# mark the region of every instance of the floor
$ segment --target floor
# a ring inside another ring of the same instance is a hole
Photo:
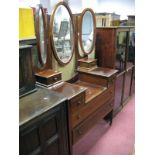
[[[114,117],[112,126],[109,126],[109,124],[102,120],[101,120],[82,138],[73,146],[73,154],[76,155],[132,155],[133,149],[134,149],[135,135],[135,96],[133,95],[126,105],[124,107],[121,112],[120,112]]]

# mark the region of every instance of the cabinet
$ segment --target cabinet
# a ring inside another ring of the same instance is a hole
[[[68,133],[66,113],[66,98],[65,98],[59,94],[49,91],[45,89],[40,89],[40,87],[37,91],[20,99],[19,109],[20,115],[19,132],[20,130],[19,137],[19,154],[22,155],[28,155],[32,154],[39,155],[68,155],[69,153]]]
[[[115,111],[119,111],[122,107],[125,102],[130,97],[131,93],[131,89],[134,84],[132,80],[133,80],[133,71],[135,60],[135,46],[134,41],[135,38],[134,27],[111,27],[105,28],[107,27],[103,28],[96,28],[97,35],[96,40],[96,57],[98,60],[98,66],[103,67],[108,67],[119,70],[118,71],[115,83],[116,84],[115,91],[114,109]]]
[[[32,63],[31,51],[32,47],[31,45],[20,45],[19,50],[19,93],[20,97],[33,92],[36,91],[35,83],[35,79],[33,74]]]

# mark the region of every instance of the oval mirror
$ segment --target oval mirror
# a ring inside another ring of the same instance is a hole
[[[95,15],[92,9],[88,8],[86,9],[82,12],[80,26],[80,31],[79,36],[80,36],[79,40],[80,38],[80,42],[81,50],[82,50],[84,54],[88,55],[89,54],[93,51],[93,49],[95,42],[95,35],[96,37],[95,31],[96,33],[95,28],[96,28]]]
[[[50,27],[51,33],[50,31],[52,50],[53,48],[54,54],[59,63],[62,65],[69,63],[73,55],[74,42],[73,23],[71,10],[69,8],[66,3],[62,2],[61,2],[57,4],[52,15],[51,16],[50,23]]]
[[[47,61],[47,48],[46,33],[45,15],[45,13],[44,13],[42,5],[38,4],[40,5],[37,5],[36,12],[36,18],[35,22],[36,28],[36,37],[37,41],[38,53],[39,61],[42,67],[44,67]]]

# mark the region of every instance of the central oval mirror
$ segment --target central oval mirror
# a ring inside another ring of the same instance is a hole
[[[36,37],[37,41],[38,53],[39,61],[42,67],[44,67],[47,61],[47,48],[46,33],[45,15],[45,13],[44,13],[42,5],[38,4],[40,5],[37,5],[36,12]]]
[[[57,4],[53,13],[50,20],[50,26],[51,34],[50,32],[51,38],[51,42],[52,48],[54,52],[54,54],[59,63],[63,65],[69,63],[73,55],[74,41],[73,24],[72,15],[71,11],[68,6],[63,2],[61,2]]]
[[[81,48],[84,54],[88,55],[89,54],[93,51],[93,49],[95,42],[95,27],[96,29],[95,20],[95,15],[93,11],[91,10],[93,9],[88,8],[86,9],[82,12],[81,20],[80,35],[80,42]]]

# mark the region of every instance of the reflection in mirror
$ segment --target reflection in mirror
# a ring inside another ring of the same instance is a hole
[[[40,47],[40,51],[42,63],[45,64],[46,62],[47,56],[45,41],[44,30],[45,32],[44,27],[43,14],[41,8],[39,11],[39,31],[40,41],[39,39]]]
[[[74,42],[73,39],[73,27],[70,15],[68,11],[64,5],[59,5],[56,10],[54,15],[53,24],[53,30],[52,35],[53,33],[53,38],[50,39],[53,39],[54,49],[55,55],[61,63],[65,64],[69,62],[72,57],[73,51]]]
[[[87,52],[87,54],[91,52],[93,44],[94,29],[94,25],[92,13],[90,11],[86,11],[83,17],[82,22],[82,45],[85,52],[86,54]]]
[[[125,57],[127,45],[126,42],[127,42],[126,38],[127,40],[127,32],[123,32],[123,31],[121,32],[117,32],[117,46],[116,61],[115,65],[116,69],[117,69],[121,71],[125,69]]]

